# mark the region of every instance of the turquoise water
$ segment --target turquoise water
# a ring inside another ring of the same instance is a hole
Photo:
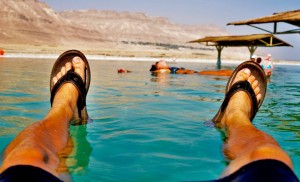
[[[71,126],[70,131],[73,144],[65,162],[68,167],[60,167],[64,174],[75,181],[176,181],[199,180],[207,180],[217,178],[225,168],[227,163],[222,154],[222,134],[208,122],[214,115],[218,109],[223,99],[223,93],[228,77],[191,75],[152,75],[148,72],[151,62],[128,62],[91,60],[92,80],[87,100],[89,114],[95,121],[85,126]],[[26,125],[42,118],[49,111],[49,77],[54,60],[42,59],[25,59],[1,58],[0,63],[0,146],[1,151]],[[300,177],[300,81],[300,67],[277,65],[275,71],[269,82],[266,98],[254,121],[258,128],[271,134],[288,153],[293,160],[296,174]],[[173,63],[172,66],[182,66],[193,70],[215,69],[215,63],[208,64],[200,63]],[[115,70],[122,67],[132,70],[132,73],[118,74]],[[232,68],[236,65],[227,65]]]

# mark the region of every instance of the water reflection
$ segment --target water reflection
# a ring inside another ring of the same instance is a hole
[[[59,154],[60,160],[60,164],[57,170],[60,175],[60,178],[64,180],[65,181],[71,181],[71,177],[70,174],[84,174],[88,168],[91,154],[93,150],[93,149],[87,139],[87,125],[81,125],[79,126],[71,126],[70,131],[70,136],[67,145]]]
[[[154,82],[158,82],[160,84],[164,85],[168,85],[169,83],[169,78],[170,74],[168,73],[163,73],[155,72],[150,73],[152,74],[151,81]]]

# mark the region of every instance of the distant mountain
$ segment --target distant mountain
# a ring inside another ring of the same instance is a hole
[[[183,46],[183,48],[188,48],[195,45],[187,45],[185,42],[206,36],[219,35],[227,35],[228,33],[222,28],[212,25],[181,25],[175,24],[163,17],[152,17],[142,13],[119,12],[113,11],[87,10],[74,11],[56,12],[46,4],[38,0],[0,0],[1,7],[0,10],[0,47],[6,44],[34,45],[36,46],[45,45],[54,47],[75,45],[79,45],[83,47],[90,48],[101,47],[109,49],[126,49],[127,45],[144,46],[165,46],[170,48],[178,46]]]
[[[185,43],[188,41],[196,39],[202,36],[221,34],[224,34],[224,30],[218,27],[214,26],[196,26],[178,25],[170,22],[167,18],[161,17],[152,17],[148,16],[143,13],[118,12],[112,11],[84,10],[79,11],[68,11],[60,13],[61,17],[62,17],[73,22],[79,23],[82,27],[97,31],[109,40],[114,42],[117,41],[136,41],[147,42],[170,43],[175,43],[180,44]]]
[[[97,31],[93,31],[85,28],[71,21],[66,19],[52,9],[46,4],[37,0],[0,0],[1,7],[0,10],[0,25],[1,23],[0,31],[1,43],[35,44],[64,45],[68,41],[74,39],[87,41],[94,40],[101,40],[101,35]]]

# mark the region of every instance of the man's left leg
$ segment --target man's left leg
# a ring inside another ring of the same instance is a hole
[[[0,173],[13,166],[22,165],[28,165],[40,168],[58,177],[56,170],[59,164],[59,160],[57,153],[65,147],[69,136],[69,127],[70,121],[77,109],[77,101],[79,94],[77,89],[72,83],[65,83],[56,93],[51,109],[45,118],[32,124],[27,127],[9,144],[4,153],[4,160],[0,170]],[[83,80],[85,75],[85,63],[78,57],[73,57],[72,63],[68,63],[62,68],[60,73],[53,79],[54,83],[68,71],[73,67],[75,72],[80,75]]]

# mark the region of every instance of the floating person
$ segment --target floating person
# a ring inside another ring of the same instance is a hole
[[[169,67],[166,62],[167,61],[161,60],[151,66],[150,71],[156,73],[168,73],[185,74],[192,74],[196,73],[200,75],[207,75],[224,76],[229,76],[232,74],[232,70],[212,70],[198,71],[200,72],[193,70],[188,70],[182,67]]]
[[[122,68],[121,68],[116,71],[119,73],[128,73],[132,72],[132,71]]]
[[[165,60],[161,60],[152,65],[149,71],[156,73],[168,73],[185,74],[192,74],[197,72],[193,70],[186,70],[185,68],[181,67],[169,67],[166,62]]]

